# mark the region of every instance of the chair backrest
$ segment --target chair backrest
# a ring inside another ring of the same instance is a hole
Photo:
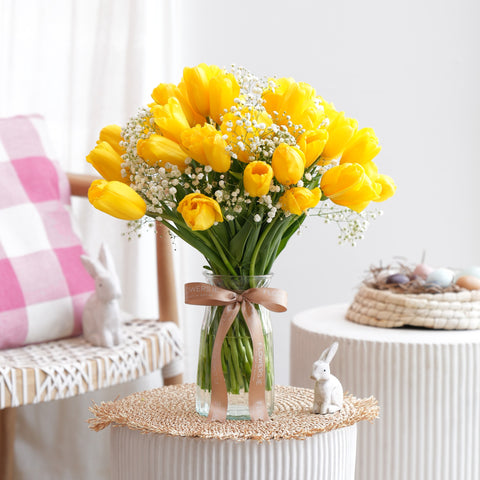
[[[158,221],[156,223],[156,245],[157,267],[159,313],[159,321],[172,321],[178,325],[178,313],[175,284],[171,243],[168,229]],[[97,178],[89,175],[73,174],[67,174],[70,184],[71,194],[75,196],[87,197],[90,183]]]

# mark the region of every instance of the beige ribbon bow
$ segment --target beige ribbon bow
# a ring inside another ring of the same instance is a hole
[[[269,420],[265,402],[265,349],[262,325],[254,304],[259,304],[274,312],[283,312],[287,310],[287,295],[285,291],[273,288],[252,288],[239,293],[203,283],[187,283],[185,287],[185,303],[194,305],[215,306],[224,306],[213,346],[211,364],[211,383],[212,387],[210,409],[208,417],[209,421],[217,421],[224,422],[226,418],[228,401],[227,390],[221,363],[221,349],[227,333],[241,308],[245,320],[252,340],[253,352],[253,358],[249,389],[249,409],[251,420]]]

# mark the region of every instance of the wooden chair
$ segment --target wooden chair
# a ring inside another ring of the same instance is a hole
[[[90,346],[81,336],[14,349],[0,351],[0,479],[9,480],[13,478],[16,406],[70,397],[109,386],[129,381],[163,367],[164,381],[166,385],[182,383],[182,373],[178,374],[178,362],[182,362],[182,349],[178,326],[178,316],[170,239],[167,229],[158,222],[156,240],[159,312],[159,321],[164,323],[160,329],[157,321],[140,320],[127,323],[127,340],[120,346],[108,348]],[[69,179],[72,195],[86,197],[90,183],[94,178],[90,176],[69,174]],[[47,364],[40,362],[39,358],[47,358]],[[171,368],[177,361],[177,368]]]

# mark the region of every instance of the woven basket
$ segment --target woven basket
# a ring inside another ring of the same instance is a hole
[[[385,328],[401,327],[406,325],[436,329],[450,329],[455,330],[480,329],[480,291],[462,291],[458,292],[414,294],[394,293],[388,290],[379,290],[363,285],[359,290],[347,312],[346,318],[351,321],[362,324]]]

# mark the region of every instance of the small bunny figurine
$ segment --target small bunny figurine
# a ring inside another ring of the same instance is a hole
[[[81,255],[81,260],[85,268],[95,281],[95,291],[88,299],[85,305],[82,317],[83,329],[84,336],[87,341],[97,346],[111,347],[120,344],[122,340],[121,327],[121,312],[119,307],[118,300],[121,296],[120,282],[116,273],[112,257],[106,246],[102,243],[100,249],[98,261],[90,258],[85,255]]]
[[[317,361],[313,364],[311,378],[315,380],[314,395],[314,400],[312,413],[329,414],[340,410],[343,405],[343,388],[339,380],[330,373],[330,363],[334,356],[338,348],[338,342],[334,342],[331,346],[325,349]]]

